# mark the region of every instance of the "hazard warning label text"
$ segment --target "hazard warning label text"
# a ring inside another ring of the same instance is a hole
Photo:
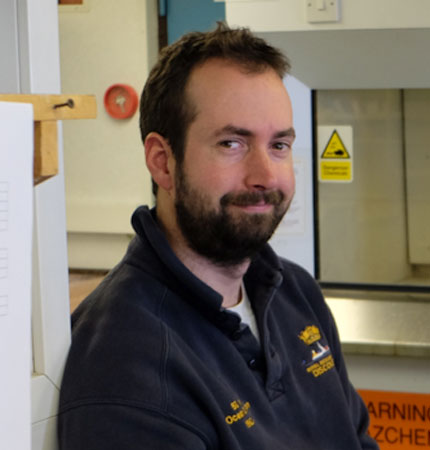
[[[369,432],[370,436],[379,444],[381,450],[399,450],[406,449],[411,450],[421,448],[430,448],[430,394],[401,393],[393,392],[360,390],[359,392],[365,402],[368,409],[370,421]]]
[[[320,164],[320,174],[321,178],[327,181],[347,181],[351,180],[351,164],[347,162],[333,161],[329,162],[323,162],[323,160]]]

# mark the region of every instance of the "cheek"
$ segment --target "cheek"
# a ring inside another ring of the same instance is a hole
[[[192,184],[200,190],[207,192],[216,191],[220,182],[219,176],[211,171],[201,170],[195,172],[192,177],[188,177]]]
[[[208,166],[195,171],[194,170],[193,178],[199,187],[210,196],[221,196],[227,192],[237,188],[238,177],[236,173],[231,173],[228,169],[212,166]]]
[[[286,192],[287,197],[291,197],[294,193],[295,189],[295,175],[294,170],[292,165],[291,164],[288,168],[283,170],[280,179],[280,188],[285,194]]]

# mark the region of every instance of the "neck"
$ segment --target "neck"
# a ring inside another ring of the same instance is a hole
[[[249,260],[234,266],[225,267],[217,265],[186,247],[182,248],[171,244],[174,251],[178,257],[189,270],[201,280],[223,296],[222,306],[228,308],[237,304],[241,298],[241,286],[243,277],[249,266]]]
[[[221,266],[214,263],[205,257],[197,253],[189,247],[178,226],[175,219],[171,214],[165,215],[161,209],[157,207],[157,218],[173,251],[185,266],[197,277],[220,294],[223,298],[222,306],[227,308],[236,305],[239,301],[241,297],[241,286],[243,278],[250,264],[249,259],[243,262],[232,266]]]

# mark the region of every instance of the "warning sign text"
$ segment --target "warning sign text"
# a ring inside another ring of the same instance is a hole
[[[370,420],[369,433],[380,445],[381,450],[388,449],[396,450],[422,448],[430,448],[430,394],[415,394],[379,391],[364,391],[359,392],[367,406]]]

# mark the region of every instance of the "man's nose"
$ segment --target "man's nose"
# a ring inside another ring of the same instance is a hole
[[[263,148],[253,148],[248,154],[246,160],[246,171],[245,182],[248,189],[253,190],[269,190],[274,188],[276,184],[276,164],[271,157],[267,149]]]

